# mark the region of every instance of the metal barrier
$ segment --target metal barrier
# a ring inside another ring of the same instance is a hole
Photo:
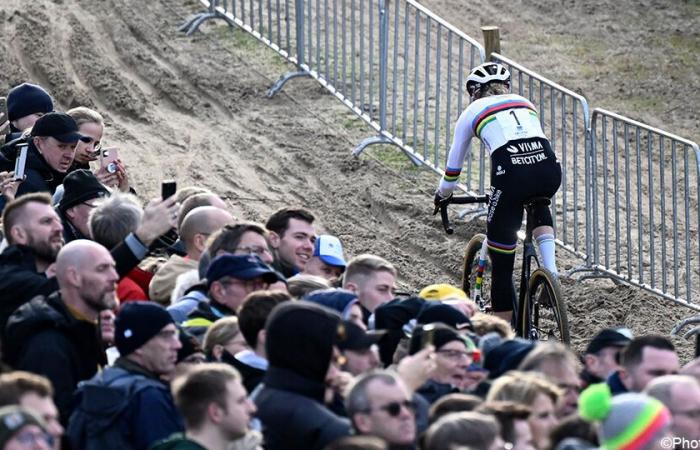
[[[300,76],[311,76],[377,131],[378,135],[364,140],[353,152],[356,156],[371,144],[395,144],[416,164],[422,164],[441,175],[452,137],[452,126],[466,105],[465,79],[471,68],[483,62],[484,50],[481,45],[413,0],[397,0],[390,3],[384,0],[211,0],[201,0],[208,10],[194,18],[181,28],[190,34],[207,19],[221,18],[244,29],[296,66],[296,70],[282,76],[269,90],[268,96],[274,96],[288,80]],[[461,184],[463,189],[484,192],[486,155],[482,147],[466,164]]]
[[[491,59],[507,66],[511,72],[511,91],[531,100],[538,108],[540,122],[562,166],[562,185],[551,206],[556,238],[562,247],[587,260],[591,252],[588,204],[588,169],[587,165],[590,143],[590,116],[588,102],[584,97],[544,77],[497,53],[493,53]]]
[[[594,109],[592,117],[592,130],[594,141],[592,160],[592,179],[593,247],[592,268],[693,308],[700,309],[700,304],[692,302],[700,293],[700,252],[698,200],[700,196],[700,152],[698,144],[633,120],[602,109]]]
[[[590,113],[587,99],[495,52],[490,58],[509,67],[512,75],[512,91],[529,99],[538,107],[541,125],[562,165],[562,186],[552,205],[557,242],[565,249],[584,259],[585,264],[570,271],[589,270],[625,281],[699,310],[691,299],[700,292],[700,258],[698,200],[700,196],[700,152],[696,143],[601,109]],[[282,76],[268,91],[270,97],[276,94],[288,80],[300,76],[311,76],[376,131],[378,135],[365,139],[352,153],[356,155],[372,144],[396,144],[412,161],[442,175],[452,138],[452,127],[468,103],[465,81],[471,68],[485,61],[484,47],[413,0],[200,0],[208,9],[180,28],[190,34],[207,19],[220,18],[245,30],[295,66],[295,70]],[[459,186],[468,193],[486,192],[489,159],[483,145],[466,159]]]

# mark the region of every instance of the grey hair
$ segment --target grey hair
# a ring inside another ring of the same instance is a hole
[[[367,390],[368,385],[375,380],[379,380],[388,385],[394,385],[398,383],[398,376],[395,372],[387,370],[380,370],[367,373],[359,377],[350,387],[346,399],[346,408],[348,416],[353,420],[354,414],[368,412],[371,408],[369,396]]]
[[[143,216],[143,210],[134,195],[115,192],[108,198],[98,203],[97,207],[91,211],[89,218],[89,225],[92,236],[94,240],[109,249],[113,248],[126,238],[128,234],[135,231],[140,224]]]

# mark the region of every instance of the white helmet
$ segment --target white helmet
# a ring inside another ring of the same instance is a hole
[[[485,85],[491,82],[500,82],[510,86],[510,72],[501,64],[490,62],[488,62],[474,68],[470,73],[467,80],[466,88],[470,96],[474,96],[474,93],[480,90]]]

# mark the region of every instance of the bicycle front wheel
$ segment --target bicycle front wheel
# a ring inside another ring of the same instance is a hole
[[[481,295],[481,302],[475,297],[474,289],[476,285],[477,273],[480,253],[483,243],[486,239],[486,234],[476,234],[470,240],[465,248],[464,255],[462,277],[462,288],[472,300],[476,301],[479,306],[482,310],[490,309],[491,304],[490,297],[490,261],[487,259],[479,295]]]
[[[519,307],[522,336],[531,340],[557,340],[568,345],[570,341],[570,336],[567,312],[560,284],[557,278],[547,269],[540,267],[531,274],[528,285],[528,291],[524,297],[524,304]]]

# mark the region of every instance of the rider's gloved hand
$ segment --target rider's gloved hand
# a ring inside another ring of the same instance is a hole
[[[450,203],[453,194],[451,192],[447,197],[443,197],[439,191],[439,190],[435,192],[434,203],[435,208],[433,214],[434,215],[438,213],[443,205],[446,205]]]

